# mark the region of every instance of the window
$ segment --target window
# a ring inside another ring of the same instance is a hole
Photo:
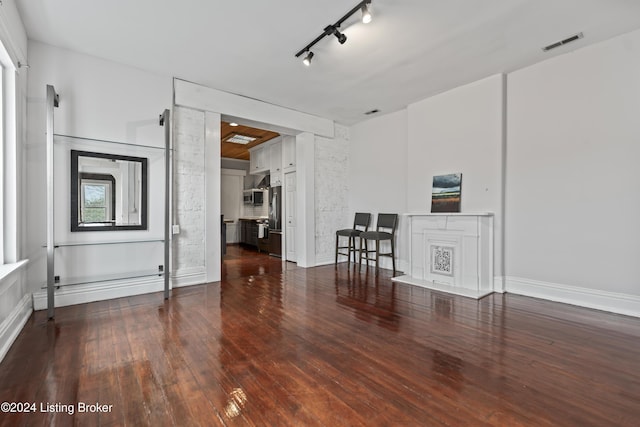
[[[4,235],[4,214],[5,196],[3,174],[4,176],[4,157],[5,147],[4,124],[4,111],[5,107],[4,84],[5,79],[4,78],[5,73],[3,57],[0,57],[0,238],[2,242],[0,246],[0,265],[4,263],[4,248],[5,244]],[[0,50],[4,52],[4,48],[0,42]]]
[[[80,181],[80,210],[79,215],[81,224],[88,225],[94,224],[96,225],[115,224],[115,179],[112,175],[92,174],[81,174]]]
[[[20,190],[20,166],[17,161],[20,157],[18,142],[19,119],[18,114],[20,107],[17,94],[19,77],[16,68],[17,61],[12,60],[7,48],[10,47],[5,43],[6,37],[1,24],[0,26],[0,148],[0,236],[2,240],[0,247],[0,264],[9,263],[16,263],[20,258],[19,248],[21,221],[18,214],[19,201],[21,197]]]

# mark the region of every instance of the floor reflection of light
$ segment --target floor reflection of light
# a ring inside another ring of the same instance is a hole
[[[225,408],[225,413],[229,418],[233,418],[239,416],[247,400],[246,394],[244,392],[241,388],[236,388],[230,393],[230,397]]]

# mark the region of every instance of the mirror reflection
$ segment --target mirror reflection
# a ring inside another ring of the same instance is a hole
[[[147,228],[147,158],[71,150],[71,231],[143,230]]]

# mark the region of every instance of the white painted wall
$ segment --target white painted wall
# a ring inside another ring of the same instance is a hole
[[[373,118],[350,127],[348,188],[349,192],[348,200],[349,214],[343,218],[341,228],[352,227],[355,212],[372,212],[371,229],[375,229],[377,213],[396,213],[401,214],[407,212],[407,169],[408,165],[407,136],[407,110],[397,112]],[[406,221],[401,217],[396,241],[398,269],[402,271],[407,268],[408,242],[401,234]],[[391,268],[391,260],[383,258],[380,264],[385,268]]]
[[[466,212],[494,212],[496,232],[496,276],[502,276],[501,246],[503,199],[503,150],[504,142],[503,76],[497,75],[412,104],[405,110],[375,118],[353,126],[351,130],[349,188],[349,218],[345,219],[344,226],[349,226],[356,211],[377,213],[384,212],[430,212],[432,181],[434,175],[459,172],[463,174],[461,211]],[[406,271],[408,264],[409,231],[406,217],[401,217],[397,240],[399,268]]]
[[[54,137],[54,217],[55,239],[56,244],[67,243],[143,240],[163,240],[164,234],[164,150],[154,148],[152,149],[109,143],[88,142],[81,140]],[[148,203],[147,208],[148,230],[94,232],[71,232],[70,226],[71,208],[70,192],[71,180],[70,172],[71,166],[70,153],[71,149],[111,154],[132,156],[147,158],[147,175],[148,179],[147,192]],[[61,247],[56,250],[55,273],[63,278],[101,276],[132,271],[145,271],[154,270],[163,263],[163,242],[155,243],[95,246],[73,246]]]
[[[336,125],[335,138],[315,137],[315,215],[316,225],[315,241],[316,265],[333,263],[335,258],[335,232],[343,227],[345,219],[349,217],[348,196],[349,184],[348,180],[349,168],[349,131],[345,126]]]
[[[28,43],[27,36],[22,20],[16,7],[15,0],[4,0],[0,9],[0,37],[4,45],[15,64],[19,62],[26,64]]]
[[[508,76],[508,137],[506,211],[506,269],[511,282],[508,288],[527,294],[640,315],[640,220],[640,169],[638,165],[640,154],[640,30],[563,55],[513,73]]]
[[[35,42],[29,42],[29,65],[28,108],[29,124],[27,134],[27,195],[26,218],[29,225],[27,235],[27,252],[31,260],[28,270],[29,287],[31,291],[39,290],[46,280],[46,251],[42,247],[46,240],[46,213],[43,205],[46,195],[45,160],[46,84],[52,84],[60,96],[60,107],[54,111],[55,133],[96,139],[162,147],[164,143],[164,129],[158,125],[158,115],[172,104],[171,78],[157,75],[108,61]],[[57,160],[55,187],[56,197],[56,242],[126,240],[162,238],[163,213],[164,209],[162,150],[149,150],[143,157],[150,157],[149,218],[149,231],[95,232],[70,233],[68,216],[69,170],[67,154],[70,147],[59,145],[55,150],[64,152]],[[147,268],[146,261],[139,256],[140,247],[122,245],[117,253],[103,246],[88,246],[74,256],[70,249],[60,253],[58,266],[65,268],[64,274],[73,276],[97,271],[111,265],[110,271],[136,271]],[[132,149],[124,146],[97,144],[95,151],[131,154]],[[157,259],[148,256],[149,267],[163,264],[160,242]],[[147,286],[143,291],[156,290],[160,282]],[[82,271],[72,271],[74,263],[78,266],[82,265]],[[93,145],[87,144],[84,148],[89,149]]]
[[[497,75],[460,87],[413,104],[408,107],[408,138],[407,199],[409,212],[431,212],[432,176],[453,173],[462,173],[461,212],[493,212],[495,232],[495,259],[494,271],[496,276],[502,277],[503,179],[503,75]]]

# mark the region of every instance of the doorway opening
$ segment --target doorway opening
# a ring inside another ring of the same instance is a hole
[[[288,267],[286,263],[295,265],[295,166],[295,137],[266,129],[259,125],[240,124],[238,119],[220,119],[220,151],[221,161],[220,190],[222,258],[222,278],[249,276]]]

